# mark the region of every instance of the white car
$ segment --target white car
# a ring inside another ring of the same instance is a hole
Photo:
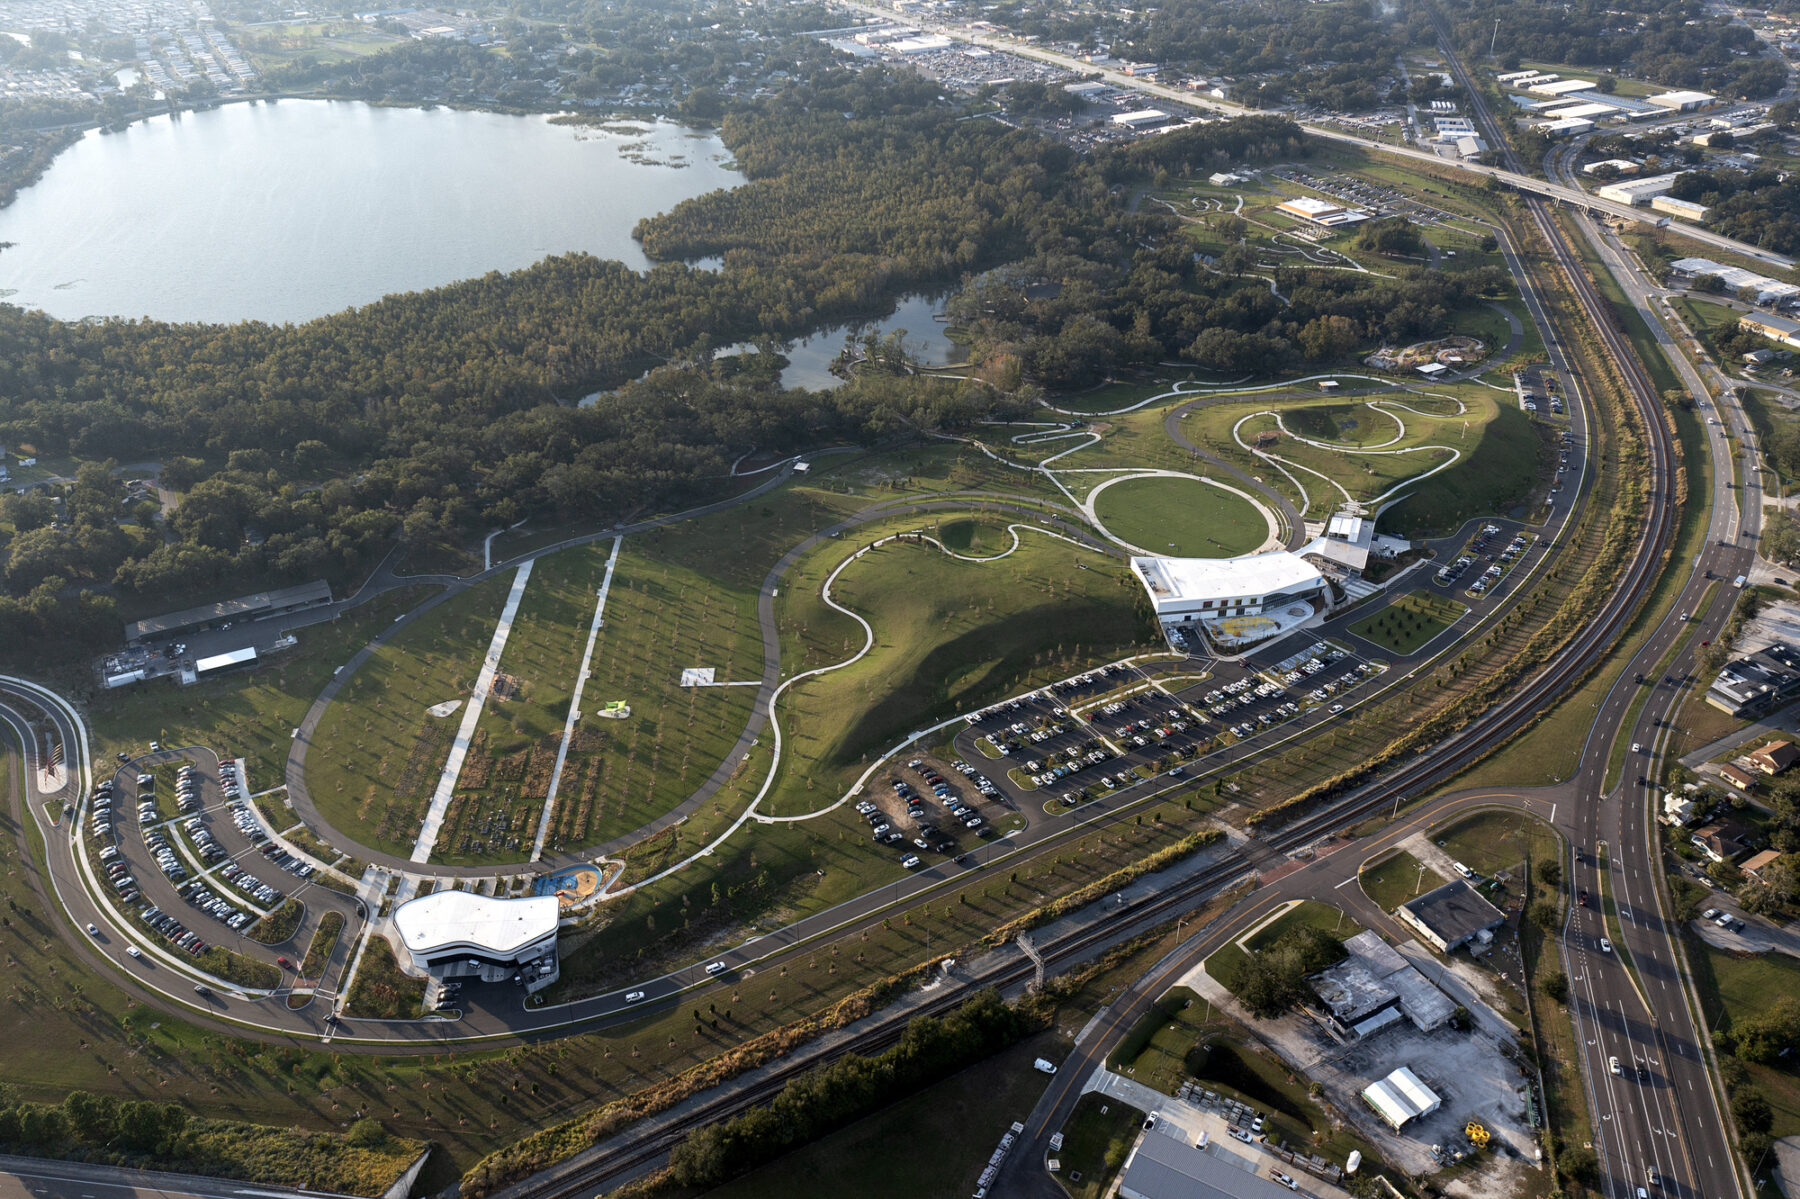
[[[728,967],[722,959],[708,964],[705,968],[705,972],[709,975],[715,975],[724,971]]]
[[[140,950],[135,946],[127,946],[126,953],[134,959],[142,957]]]
[[[639,1002],[646,998],[646,993],[640,990],[628,993],[625,997],[625,1002],[629,1004]]]
[[[86,926],[86,930],[89,934],[97,937],[99,934],[99,930],[96,925],[92,923],[88,923]]]
[[[901,860],[901,864],[904,868],[911,869],[916,868],[922,864],[922,860],[916,854],[908,854]]]
[[[1601,952],[1606,953],[1611,953],[1613,948],[1609,938],[1601,937],[1598,942],[1598,947]]]

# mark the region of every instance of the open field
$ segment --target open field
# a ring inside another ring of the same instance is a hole
[[[1800,963],[1782,954],[1736,955],[1711,947],[1697,937],[1689,934],[1684,942],[1701,1004],[1710,1024],[1729,1027],[1732,1022],[1763,1014],[1778,997],[1800,994]],[[1775,1117],[1771,1134],[1776,1137],[1800,1135],[1800,1076],[1791,1068],[1751,1064],[1746,1066],[1750,1081],[1768,1098]]]
[[[1110,1192],[1112,1180],[1121,1167],[1138,1132],[1145,1113],[1115,1100],[1109,1100],[1098,1094],[1089,1094],[1081,1097],[1063,1131],[1065,1138],[1061,1155],[1063,1170],[1062,1186],[1072,1199],[1096,1199]]]
[[[1392,911],[1401,904],[1444,884],[1446,880],[1405,850],[1398,850],[1365,867],[1358,876],[1361,887],[1370,900],[1386,911]]]
[[[427,802],[441,775],[461,711],[443,718],[430,715],[426,709],[441,702],[468,700],[513,578],[507,573],[450,598],[409,624],[349,678],[318,724],[307,760],[307,787],[326,820],[364,844],[404,855],[411,851]]]
[[[1366,618],[1351,625],[1351,631],[1399,655],[1411,654],[1451,625],[1467,611],[1467,606],[1459,602],[1440,598],[1424,591],[1414,591],[1399,597],[1395,602]]]
[[[648,557],[628,541],[621,550],[568,759],[546,848],[553,852],[603,840],[638,827],[679,803],[719,764],[742,730],[754,698],[754,687],[681,688],[684,667],[712,666],[719,681],[760,679],[761,659],[753,592],[717,584],[696,572]],[[548,788],[611,544],[599,542],[544,558],[534,568],[501,664],[503,692],[489,699],[446,818],[436,858],[453,863],[518,860],[533,836]],[[601,719],[596,713],[614,700],[628,703],[632,714],[624,720]]]
[[[1432,839],[1452,857],[1484,876],[1515,868],[1529,858],[1536,867],[1547,861],[1560,861],[1561,840],[1549,826],[1529,816],[1510,811],[1483,811],[1466,816],[1447,828],[1431,832]]]
[[[1095,512],[1109,533],[1150,553],[1190,557],[1233,557],[1256,550],[1268,537],[1268,523],[1261,511],[1242,496],[1194,479],[1158,477],[1127,480],[1107,487],[1095,502]]]

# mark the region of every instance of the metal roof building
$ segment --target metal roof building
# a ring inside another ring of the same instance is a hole
[[[331,603],[331,590],[326,580],[316,580],[306,584],[248,595],[132,622],[124,626],[127,640],[134,643],[150,638],[189,632],[219,621],[242,619],[258,619]]]
[[[1441,1098],[1407,1067],[1401,1067],[1368,1087],[1361,1093],[1364,1100],[1397,1131],[1413,1120],[1429,1115],[1441,1106]]]
[[[1116,1193],[1124,1199],[1292,1199],[1290,1190],[1257,1174],[1253,1163],[1228,1152],[1197,1149],[1171,1135],[1164,1135],[1159,1128],[1144,1133],[1125,1163]]]

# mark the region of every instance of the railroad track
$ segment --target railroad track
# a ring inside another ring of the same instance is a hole
[[[1572,642],[1581,650],[1558,658],[1511,695],[1414,760],[1261,838],[1272,850],[1292,851],[1332,829],[1380,811],[1400,796],[1446,781],[1532,721],[1607,653],[1655,582],[1674,527],[1672,446],[1657,404],[1655,388],[1618,325],[1617,319],[1550,215],[1548,202],[1526,195],[1528,209],[1568,286],[1620,371],[1644,425],[1649,452],[1651,502],[1645,528],[1617,588]],[[689,1128],[722,1120],[772,1098],[792,1077],[848,1053],[876,1053],[895,1042],[913,1016],[948,1011],[979,987],[1014,987],[1032,976],[1032,966],[1021,957],[1017,962],[1001,963],[918,1008],[882,1021],[852,1039],[798,1059],[690,1110],[678,1125],[660,1127],[642,1138],[586,1158],[568,1171],[519,1184],[500,1193],[511,1199],[559,1199],[593,1193],[610,1182],[626,1180],[658,1165]],[[1148,928],[1246,872],[1246,863],[1233,860],[1201,871],[1132,908],[1131,928]],[[1106,939],[1122,935],[1116,924],[1102,923],[1038,945],[1047,962],[1061,962]],[[1492,135],[1492,121],[1453,53],[1448,58]],[[1093,821],[1089,829],[1118,822],[1129,813],[1121,811]],[[1449,44],[1441,15],[1431,10],[1441,38]],[[1518,170],[1517,160],[1507,148],[1511,169]]]

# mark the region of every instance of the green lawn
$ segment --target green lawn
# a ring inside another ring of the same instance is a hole
[[[854,1196],[858,1199],[966,1199],[1010,1123],[1024,1120],[1051,1079],[1031,1067],[1036,1056],[1060,1057],[1064,1042],[1058,1034],[1045,1032],[737,1180],[705,1193],[713,1199],[790,1199],[793,1195]]]
[[[1778,996],[1800,994],[1800,962],[1783,954],[1737,956],[1714,948],[1689,933],[1684,944],[1693,967],[1697,990],[1709,1024],[1729,1026],[1731,1020],[1761,1014]],[[1767,1096],[1776,1116],[1772,1134],[1777,1137],[1800,1135],[1800,1078],[1791,1067],[1749,1065],[1750,1080]]]
[[[1432,838],[1454,859],[1485,876],[1516,867],[1530,857],[1534,864],[1560,859],[1561,839],[1546,825],[1534,818],[1513,812],[1485,811],[1467,816],[1446,829],[1432,831]]]
[[[1466,455],[1455,466],[1428,478],[1408,490],[1403,500],[1383,512],[1380,522],[1383,531],[1409,537],[1451,532],[1472,517],[1513,513],[1526,498],[1539,473],[1540,459],[1547,459],[1547,452],[1525,413],[1512,404],[1501,405],[1476,441],[1472,428],[1470,442],[1456,442]]]
[[[754,591],[718,583],[685,566],[671,564],[629,542],[621,550],[595,650],[546,848],[555,853],[627,833],[679,804],[718,766],[743,729],[754,701],[755,687],[681,688],[679,675],[685,667],[713,667],[718,680],[755,681],[762,675]],[[534,834],[552,773],[611,543],[601,542],[542,558],[534,569],[501,664],[509,694],[489,699],[433,858],[448,862],[517,861]],[[628,703],[632,715],[621,721],[596,715],[613,700]]]
[[[836,798],[830,791],[856,774],[871,755],[889,748],[907,733],[1034,683],[1053,679],[1148,645],[1152,634],[1142,613],[1141,592],[1119,562],[1041,534],[1023,531],[1019,551],[991,562],[959,562],[926,543],[890,542],[854,561],[835,581],[833,598],[871,622],[876,646],[855,664],[805,681],[786,692],[778,707],[787,755],[780,783],[768,807],[778,814],[810,809]],[[865,643],[861,626],[824,604],[819,591],[825,577],[878,532],[873,529],[857,538],[823,545],[791,569],[776,605],[787,671],[843,662]]]
[[[1351,631],[1399,655],[1411,655],[1467,612],[1467,606],[1457,601],[1440,598],[1422,590],[1408,593],[1372,615],[1351,625]]]
[[[1424,866],[1411,854],[1403,850],[1398,850],[1373,865],[1365,867],[1359,876],[1360,884],[1368,898],[1386,911],[1392,911],[1403,903],[1444,884],[1445,880],[1430,868]]]
[[[1059,1160],[1062,1166],[1059,1181],[1072,1199],[1098,1199],[1110,1191],[1112,1180],[1121,1167],[1140,1129],[1144,1113],[1121,1102],[1091,1092],[1080,1099],[1063,1131],[1064,1141]]]
[[[461,711],[435,718],[426,709],[441,702],[468,700],[514,577],[509,572],[461,593],[407,625],[349,677],[318,724],[307,756],[306,781],[312,798],[327,822],[368,846],[402,854],[410,853],[430,796],[440,778]]]
[[[1248,553],[1262,545],[1269,535],[1268,521],[1257,507],[1239,495],[1194,479],[1159,477],[1130,480],[1107,487],[1095,502],[1095,510],[1105,528],[1115,536],[1150,553],[1190,557],[1230,557]]]
[[[1259,952],[1273,945],[1285,935],[1302,928],[1321,929],[1343,940],[1362,931],[1361,926],[1338,909],[1312,900],[1304,900],[1240,943],[1234,941],[1221,947],[1208,957],[1204,965],[1207,973],[1236,995],[1238,987],[1239,972],[1248,961],[1247,952]]]

